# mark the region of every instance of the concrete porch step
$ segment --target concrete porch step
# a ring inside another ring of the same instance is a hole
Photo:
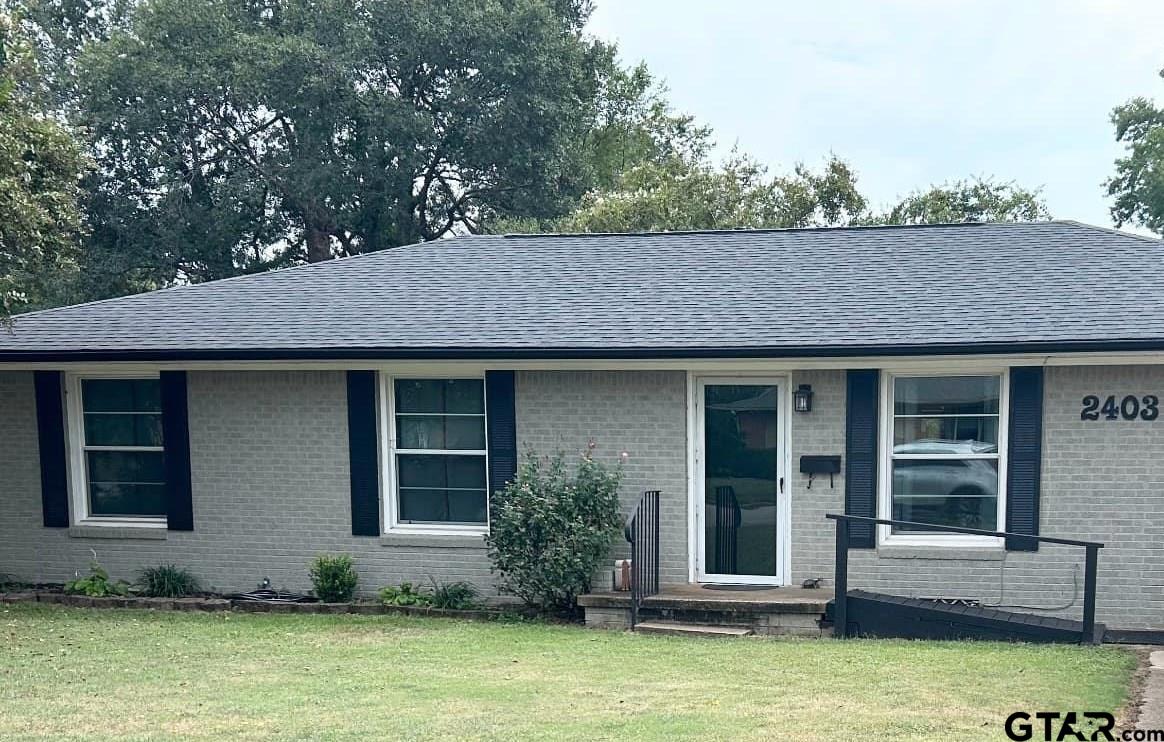
[[[709,590],[697,585],[665,585],[658,594],[646,597],[643,602],[644,608],[737,613],[824,614],[828,603],[834,597],[829,590],[812,590],[800,588],[776,588],[758,591]],[[577,603],[584,608],[609,608],[630,607],[631,594],[627,592],[596,592],[580,596]]]
[[[638,623],[635,628],[635,632],[676,636],[696,636],[720,638],[727,637],[741,637],[754,635],[753,629],[745,626],[698,624],[665,621],[647,621]]]
[[[827,590],[783,587],[758,590],[715,590],[693,585],[662,585],[659,593],[645,598],[638,611],[640,623],[654,623],[745,628],[758,635],[818,637],[823,635],[822,623],[832,592]],[[631,594],[627,592],[600,592],[579,596],[578,603],[584,608],[586,623],[589,627],[626,630],[631,625]]]

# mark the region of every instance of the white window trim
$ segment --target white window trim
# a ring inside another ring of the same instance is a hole
[[[68,461],[68,478],[71,496],[71,516],[73,525],[85,526],[149,528],[166,529],[167,517],[96,516],[90,513],[88,479],[85,452],[89,450],[155,450],[164,451],[164,447],[88,447],[84,445],[84,415],[81,382],[87,379],[159,379],[161,374],[155,372],[90,372],[66,374],[65,382],[67,435],[69,452]]]
[[[492,497],[488,482],[489,470],[488,450],[458,450],[436,449],[397,449],[396,437],[395,400],[394,387],[397,380],[417,379],[434,380],[457,379],[480,379],[483,388],[484,416],[487,444],[488,440],[488,399],[484,392],[485,375],[480,372],[426,374],[422,373],[393,374],[382,370],[378,375],[380,447],[381,451],[383,488],[382,504],[385,533],[445,536],[483,535],[489,533],[488,504]],[[487,518],[486,523],[481,525],[457,524],[421,524],[400,522],[397,484],[396,455],[410,453],[479,455],[484,459],[486,476]]]
[[[894,380],[898,378],[926,378],[948,376],[998,376],[1000,385],[998,424],[998,454],[974,454],[958,455],[959,459],[983,458],[992,460],[997,458],[999,475],[996,531],[1005,531],[1007,465],[1009,421],[1009,372],[1007,368],[988,369],[973,367],[967,369],[936,371],[922,370],[882,370],[880,396],[878,517],[892,520],[892,453],[894,429],[893,400]],[[878,525],[878,546],[914,546],[982,547],[1003,548],[1003,538],[953,533],[892,533],[890,526]],[[929,457],[923,454],[912,454],[910,458],[924,459]]]

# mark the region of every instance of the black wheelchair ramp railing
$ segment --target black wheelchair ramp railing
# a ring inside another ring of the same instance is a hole
[[[916,530],[963,534],[993,537],[1015,541],[1035,541],[1043,543],[1080,547],[1085,549],[1083,616],[1080,643],[1091,644],[1098,642],[1095,629],[1095,610],[1098,552],[1105,544],[1098,542],[987,530],[831,513],[827,513],[825,518],[836,521],[834,636],[841,638],[849,636],[848,605],[850,597],[848,586],[848,557],[850,546],[850,524],[868,524],[872,526],[893,526]]]
[[[631,629],[638,623],[638,615],[644,598],[659,593],[659,579],[660,526],[659,517],[660,491],[656,490],[644,491],[637,506],[628,518],[623,532],[631,548]]]

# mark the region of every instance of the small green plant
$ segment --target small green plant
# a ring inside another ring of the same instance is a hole
[[[111,581],[107,572],[97,560],[96,553],[93,551],[93,558],[90,563],[89,574],[84,577],[79,576],[75,579],[65,583],[64,590],[67,594],[95,597],[124,596],[129,593],[129,584],[123,581]]]
[[[433,596],[409,582],[404,582],[397,586],[389,586],[382,588],[379,594],[381,601],[384,605],[397,606],[407,606],[428,607],[433,605]]]
[[[140,594],[147,597],[179,598],[189,596],[197,593],[201,590],[198,580],[187,570],[170,564],[146,568],[141,571],[136,586]]]
[[[334,603],[350,602],[354,596],[358,580],[352,558],[344,553],[339,555],[319,555],[312,561],[309,571],[316,597],[325,602]]]
[[[436,608],[450,610],[472,610],[481,607],[476,588],[467,582],[461,581],[446,583],[438,583],[435,579],[429,578],[432,582],[431,599],[431,605]]]

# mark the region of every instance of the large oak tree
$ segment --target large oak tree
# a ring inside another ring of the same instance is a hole
[[[316,261],[473,231],[499,217],[548,218],[566,213],[597,176],[592,144],[603,78],[610,76],[611,50],[582,34],[588,4],[574,0],[456,0],[422,4],[404,0],[144,0],[125,13],[118,25],[84,46],[76,63],[76,109],[92,140],[99,171],[91,187],[94,230],[86,260],[94,292],[108,294],[179,279],[206,280],[305,260]]]

